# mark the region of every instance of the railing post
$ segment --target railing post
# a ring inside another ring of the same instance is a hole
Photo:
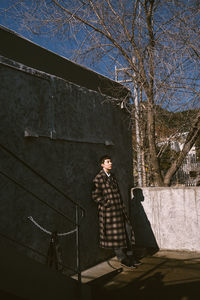
[[[80,222],[79,213],[79,207],[80,206],[76,205],[76,255],[77,259],[76,264],[77,262],[76,268],[77,266],[77,271],[79,287],[79,291],[81,294],[81,278],[80,261],[80,234],[79,230],[80,230],[79,222],[80,224],[79,220]]]

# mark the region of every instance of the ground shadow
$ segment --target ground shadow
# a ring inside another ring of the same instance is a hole
[[[136,245],[136,249],[135,249],[137,254],[140,258],[145,256],[148,255],[152,255],[156,253],[159,249],[156,239],[152,230],[151,225],[144,210],[142,203],[145,200],[144,197],[142,189],[138,188],[134,188],[133,191],[133,196],[130,203],[130,216],[131,224],[132,224],[135,235]]]
[[[127,285],[127,286],[120,289],[115,289],[108,291],[98,290],[98,294],[93,291],[93,299],[98,300],[98,299],[111,300],[131,299],[142,300],[174,300],[195,300],[199,299],[200,287],[200,281],[188,282],[184,282],[177,284],[168,285],[164,285],[163,279],[165,275],[161,272],[157,272],[149,277],[145,279],[141,280],[136,280]]]
[[[120,274],[109,279],[101,284],[92,286],[92,300],[98,300],[102,299],[107,300],[122,300],[120,299],[147,300],[195,300],[199,299],[200,290],[199,263],[198,261],[194,262],[190,260],[156,258],[150,257],[145,259],[144,264],[136,270],[128,271],[126,269]]]
[[[0,290],[0,299],[5,300],[28,300],[28,298],[22,298],[17,296],[5,291]]]

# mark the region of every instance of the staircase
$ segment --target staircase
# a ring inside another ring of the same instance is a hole
[[[66,276],[18,252],[10,246],[1,245],[0,254],[0,268],[1,272],[0,281],[0,299],[4,300],[8,299],[10,300],[14,299],[47,300],[63,300],[69,299],[71,300],[84,299],[90,300],[90,288],[86,285],[80,285],[78,281],[72,278]]]

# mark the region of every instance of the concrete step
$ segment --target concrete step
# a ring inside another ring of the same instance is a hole
[[[116,274],[120,273],[123,269],[120,264],[115,257],[112,258],[106,261],[100,263],[88,269],[83,271],[81,274],[81,279],[82,283],[90,283],[98,280],[102,280],[110,276],[114,276]],[[72,276],[70,276],[74,279],[78,280],[78,275],[76,274]]]

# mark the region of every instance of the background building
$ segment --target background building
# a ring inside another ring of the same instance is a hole
[[[125,203],[128,208],[129,194],[132,183],[132,160],[131,131],[129,131],[129,116],[118,104],[120,100],[128,91],[121,85],[36,45],[20,36],[2,27],[0,33],[1,44],[0,51],[0,151],[1,203],[0,207],[1,221],[0,230],[1,236],[0,241],[1,245],[7,243],[11,248],[19,251],[45,264],[50,241],[50,235],[42,229],[51,232],[66,233],[76,230],[77,212],[76,207],[78,207],[80,254],[80,268],[84,269],[110,257],[113,253],[100,250],[98,244],[97,205],[91,201],[92,179],[99,170],[98,160],[101,155],[108,154],[112,155],[116,173]],[[76,233],[60,236],[63,263],[68,271],[73,273],[76,269],[77,256]],[[41,228],[32,222],[29,217],[37,223]]]

